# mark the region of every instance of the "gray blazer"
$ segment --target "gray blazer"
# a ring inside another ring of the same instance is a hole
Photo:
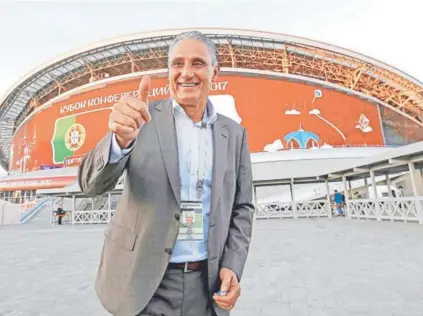
[[[117,316],[133,316],[141,312],[150,300],[158,287],[166,270],[178,232],[180,207],[180,183],[176,134],[171,100],[153,102],[149,105],[152,121],[143,126],[131,153],[116,163],[110,164],[109,159],[112,133],[108,133],[84,159],[78,171],[78,181],[83,192],[88,195],[100,195],[114,188],[118,180],[125,170],[127,171],[123,192],[115,214],[105,231],[105,239],[95,285],[97,295],[106,310]],[[252,231],[254,208],[252,201],[252,170],[245,129],[231,119],[219,115],[213,126],[214,152],[209,236],[208,241],[208,263],[210,296],[220,288],[219,269],[227,266],[241,279],[249,248]],[[220,316],[230,313],[215,306],[216,313]]]

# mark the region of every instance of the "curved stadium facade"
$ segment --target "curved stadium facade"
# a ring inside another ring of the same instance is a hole
[[[275,152],[290,149],[311,149],[345,147],[375,147],[400,146],[423,140],[423,84],[414,78],[386,64],[355,52],[307,39],[272,33],[231,29],[200,29],[216,43],[219,63],[222,71],[218,80],[211,88],[211,98],[219,112],[230,117],[247,128],[251,153]],[[0,180],[0,191],[33,190],[39,188],[61,188],[75,180],[75,174],[61,172],[59,181],[39,182],[9,180],[16,175],[28,179],[46,170],[76,167],[84,156],[107,133],[107,121],[111,106],[124,94],[136,95],[139,81],[143,74],[149,73],[152,77],[151,100],[170,97],[167,82],[167,54],[168,46],[173,37],[186,29],[175,29],[138,34],[102,42],[68,54],[39,67],[13,86],[0,102],[0,165],[9,172],[9,177]]]

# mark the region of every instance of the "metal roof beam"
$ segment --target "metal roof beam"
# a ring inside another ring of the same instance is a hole
[[[389,159],[389,164],[395,165],[406,164],[409,162],[409,159],[402,159],[393,158]]]
[[[419,162],[423,161],[423,154],[420,154],[414,157],[412,157],[410,161],[413,162]]]
[[[361,168],[355,168],[353,169],[355,173],[360,173],[369,172],[369,169],[368,168],[364,168],[360,167]]]

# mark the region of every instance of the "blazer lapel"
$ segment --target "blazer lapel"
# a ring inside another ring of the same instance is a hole
[[[162,156],[171,186],[176,199],[179,205],[181,200],[179,167],[178,150],[176,131],[172,107],[172,103],[170,99],[167,99],[159,102],[156,106],[156,114],[151,116],[154,119]]]
[[[223,179],[226,169],[227,156],[228,140],[228,134],[227,125],[220,120],[218,114],[218,118],[213,125],[213,143],[214,147],[213,154],[213,176],[211,194],[211,203],[210,212],[212,213],[215,209],[220,196],[223,185]]]

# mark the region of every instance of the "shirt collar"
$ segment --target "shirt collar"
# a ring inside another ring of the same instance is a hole
[[[204,114],[202,122],[206,124],[211,126],[216,120],[217,118],[217,114],[215,110],[215,108],[209,99],[208,100],[206,110]],[[172,106],[174,113],[183,113],[185,116],[186,114],[182,107],[172,98]]]

